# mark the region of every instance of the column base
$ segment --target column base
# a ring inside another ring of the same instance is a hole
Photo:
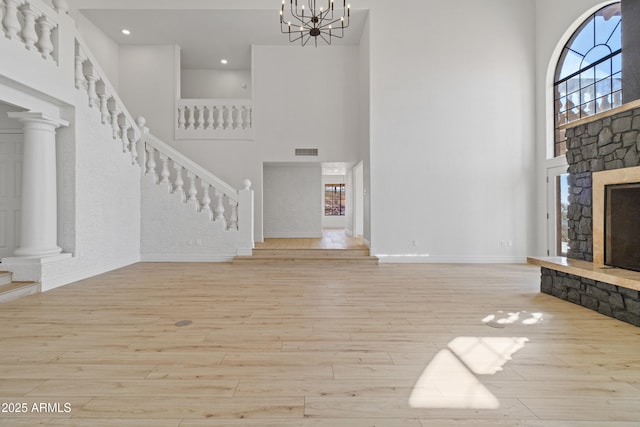
[[[22,258],[40,258],[58,255],[63,251],[59,246],[55,246],[51,248],[19,248],[14,251],[15,257]]]

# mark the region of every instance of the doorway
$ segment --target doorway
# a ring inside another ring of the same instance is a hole
[[[548,233],[547,256],[567,256],[569,248],[568,225],[569,192],[567,166],[558,166],[547,169],[547,225]]]

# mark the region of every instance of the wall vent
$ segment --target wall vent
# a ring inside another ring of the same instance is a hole
[[[318,156],[318,149],[316,148],[296,148],[295,151],[295,156]]]

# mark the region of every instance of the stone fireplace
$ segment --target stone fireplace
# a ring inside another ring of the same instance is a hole
[[[613,110],[569,124],[566,130],[567,138],[567,157],[569,177],[569,250],[567,258],[531,258],[530,262],[542,266],[541,291],[640,327],[640,273],[632,270],[639,270],[640,212],[640,128],[640,101],[635,101]],[[631,202],[639,204],[634,208],[629,207]],[[619,208],[624,213],[617,217]],[[607,207],[616,211],[612,215]],[[611,235],[612,227],[615,235]]]

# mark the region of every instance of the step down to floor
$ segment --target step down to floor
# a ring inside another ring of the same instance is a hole
[[[9,284],[12,282],[12,273],[4,271],[0,271],[0,286],[4,285]]]
[[[233,263],[259,263],[282,262],[319,262],[342,263],[378,264],[378,258],[373,256],[369,256],[369,249],[253,249],[253,256],[235,256]]]
[[[12,281],[12,274],[8,272],[0,272],[0,303],[2,303],[17,299],[25,296],[37,293],[40,291],[40,287],[38,283],[30,282],[16,282]]]

